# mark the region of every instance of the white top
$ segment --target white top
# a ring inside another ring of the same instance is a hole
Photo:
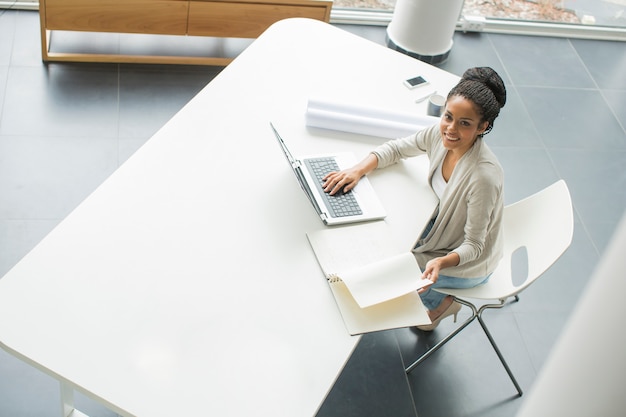
[[[438,167],[434,172],[432,179],[432,187],[435,193],[440,200],[442,197],[448,182],[444,179],[442,170],[443,168],[443,159],[441,163]]]
[[[272,120],[296,156],[306,153],[351,150],[362,158],[374,145],[373,138],[305,128],[304,117],[307,99],[313,92],[353,98],[402,110],[425,111],[425,104],[415,105],[413,93],[402,85],[402,80],[413,74],[423,74],[442,92],[452,87],[458,77],[323,23],[303,18],[279,21],[240,55],[21,261],[0,282],[0,345],[10,352],[107,405],[118,414],[149,417],[210,415],[219,416],[313,416],[359,340],[348,334],[327,283],[307,241],[306,232],[324,227],[299,187],[268,125]],[[418,158],[369,176],[389,214],[386,220],[399,244],[408,250],[436,204],[427,182],[427,159]],[[220,196],[235,204],[222,204]]]

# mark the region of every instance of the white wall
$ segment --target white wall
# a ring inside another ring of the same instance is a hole
[[[612,241],[594,273],[586,291],[576,308],[533,387],[526,398],[517,416],[522,417],[548,416],[553,417],[587,417],[592,416],[609,417],[626,415],[626,350],[625,346],[626,308],[626,215],[616,230]]]

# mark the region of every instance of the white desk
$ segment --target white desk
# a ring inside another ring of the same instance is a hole
[[[70,409],[72,389],[78,389],[124,416],[313,416],[359,339],[349,336],[305,236],[306,231],[323,227],[291,174],[267,122],[273,120],[294,153],[353,150],[361,157],[380,140],[304,127],[305,100],[313,93],[425,113],[425,103],[414,104],[415,94],[401,84],[405,77],[422,73],[442,91],[453,86],[457,77],[314,20],[292,19],[275,24],[201,92],[0,281],[0,345],[9,352],[60,380]],[[433,199],[425,183],[426,159],[417,159],[371,175],[371,179],[387,209],[387,220],[399,242],[410,245],[433,209]],[[217,201],[224,197],[237,205],[224,207]]]

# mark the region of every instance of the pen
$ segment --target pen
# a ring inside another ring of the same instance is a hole
[[[419,103],[420,103],[424,101],[430,97],[431,96],[437,93],[436,89],[435,91],[431,92],[426,95],[419,98],[414,102]]]

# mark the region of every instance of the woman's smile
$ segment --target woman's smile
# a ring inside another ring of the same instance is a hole
[[[440,130],[443,140],[444,147],[451,151],[458,152],[462,155],[472,146],[479,135],[483,133],[488,125],[488,122],[483,122],[481,116],[476,110],[472,102],[464,97],[458,96],[454,96],[449,98],[446,104],[445,110],[440,122]]]

